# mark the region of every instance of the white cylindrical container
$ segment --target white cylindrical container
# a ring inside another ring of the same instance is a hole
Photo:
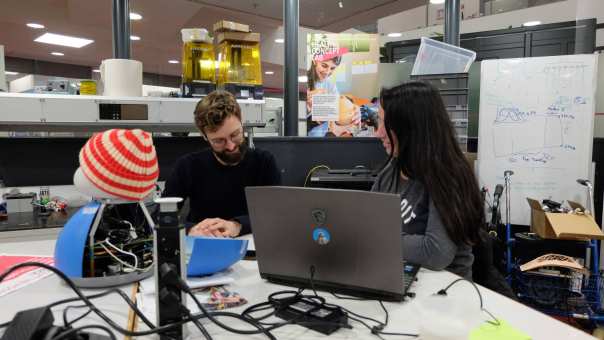
[[[128,59],[106,59],[102,61],[100,68],[102,81],[104,85],[103,96],[137,97],[142,97],[142,87],[143,67],[142,62]]]

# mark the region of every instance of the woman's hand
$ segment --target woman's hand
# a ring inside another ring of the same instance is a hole
[[[306,98],[307,112],[309,112],[309,114],[312,110],[312,96],[316,94],[326,94],[326,89],[314,89],[316,90],[307,91],[307,100]]]

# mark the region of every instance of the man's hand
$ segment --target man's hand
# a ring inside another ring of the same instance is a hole
[[[239,235],[241,231],[241,224],[235,221],[230,221],[219,218],[209,218],[205,219],[190,229],[189,234],[191,236],[203,236],[226,237],[235,237]]]

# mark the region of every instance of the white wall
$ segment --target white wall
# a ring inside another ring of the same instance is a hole
[[[426,6],[420,6],[403,12],[402,12],[379,19],[377,24],[378,26],[378,33],[382,33],[386,34],[394,32],[403,32],[415,30],[426,26]],[[401,38],[394,38],[390,40],[401,40]]]
[[[444,4],[430,4],[428,7],[428,26],[439,25],[444,24]],[[461,7],[461,11],[464,19],[476,18],[480,16],[480,0],[464,0],[460,2]]]
[[[604,22],[604,0],[567,0],[546,5],[472,19],[462,21],[460,29],[461,33],[466,33],[502,29],[512,26],[519,27],[525,22],[533,20],[539,20],[544,24],[596,17],[599,23]],[[412,39],[417,39],[423,36],[432,36],[436,33],[443,34],[443,25],[438,25],[409,31],[408,26],[404,21],[409,19],[414,10],[410,10],[392,15],[378,20],[378,32],[385,34],[380,36],[380,46],[389,41],[398,41]],[[598,30],[596,41],[596,46],[604,46],[604,30]],[[391,32],[403,32],[403,36],[398,38],[390,38],[385,35]],[[425,6],[420,7],[425,10]]]

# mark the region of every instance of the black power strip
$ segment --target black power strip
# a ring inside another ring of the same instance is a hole
[[[287,299],[286,302],[279,302],[276,308],[276,316],[289,322],[303,326],[323,334],[328,335],[348,325],[348,314],[338,307],[326,306],[311,299],[300,297],[299,298]]]

